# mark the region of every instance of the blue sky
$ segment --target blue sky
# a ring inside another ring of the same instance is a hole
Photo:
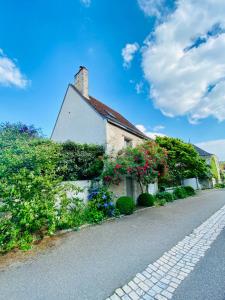
[[[73,81],[73,76],[81,64],[89,69],[89,93],[120,112],[141,129],[150,134],[157,132],[200,144],[207,150],[216,152],[221,159],[225,159],[225,102],[223,94],[225,72],[224,35],[224,0],[215,0],[213,9],[199,1],[189,1],[181,0],[176,2],[163,0],[120,0],[108,1],[104,0],[30,1],[0,0],[1,7],[0,16],[0,121],[15,122],[20,121],[40,127],[46,135],[50,135],[68,83]],[[186,14],[187,18],[185,24],[179,19],[181,14]],[[212,34],[215,23],[221,30]],[[205,19],[201,15],[202,10],[205,14]],[[195,42],[204,40],[204,43]]]

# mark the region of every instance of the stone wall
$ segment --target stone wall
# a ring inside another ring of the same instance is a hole
[[[106,124],[106,150],[107,154],[116,154],[117,152],[125,147],[125,139],[127,139],[131,140],[133,148],[144,141],[144,139],[133,134],[128,132],[127,131],[112,124],[108,122]]]

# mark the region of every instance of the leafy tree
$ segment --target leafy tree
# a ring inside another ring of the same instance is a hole
[[[156,141],[159,145],[167,150],[168,158],[168,173],[167,177],[162,180],[161,183],[165,183],[169,185],[180,184],[183,179],[196,177],[201,178],[208,178],[211,176],[209,168],[204,160],[200,156],[191,144],[185,143],[181,140],[176,138],[164,137],[157,137]]]
[[[148,184],[153,183],[159,176],[163,176],[166,170],[167,158],[166,151],[153,141],[147,141],[134,148],[129,147],[124,149],[117,155],[116,159],[106,161],[105,167],[103,175],[104,182],[107,184],[119,184],[123,177],[128,175],[133,177],[139,184],[142,191],[147,190]]]

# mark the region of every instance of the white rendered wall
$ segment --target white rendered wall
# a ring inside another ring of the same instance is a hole
[[[198,180],[195,178],[191,178],[187,179],[184,179],[183,181],[183,185],[186,186],[190,186],[195,190],[199,189],[200,187],[198,183]]]
[[[55,127],[53,131],[51,139],[55,141],[62,142],[69,140],[79,143],[88,143],[104,145],[106,144],[106,135],[105,122],[103,118],[84,100],[80,94],[76,92],[70,84],[65,96]]]

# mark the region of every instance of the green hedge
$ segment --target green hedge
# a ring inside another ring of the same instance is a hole
[[[59,165],[59,169],[58,174],[62,177],[64,181],[73,180],[85,180],[85,179],[89,180],[93,179],[97,177],[102,173],[103,167],[103,162],[104,148],[98,145],[80,144],[75,143],[70,141],[61,144],[61,151],[60,155],[61,157]]]
[[[184,187],[177,187],[173,192],[173,197],[175,200],[178,199],[182,199],[187,197],[188,196],[186,191]]]
[[[217,183],[217,185],[216,183],[214,187],[218,189],[223,188],[225,188],[225,183]]]
[[[156,198],[159,199],[163,199],[167,201],[165,202],[172,202],[174,200],[173,195],[172,193],[166,192],[160,192],[156,194]]]

